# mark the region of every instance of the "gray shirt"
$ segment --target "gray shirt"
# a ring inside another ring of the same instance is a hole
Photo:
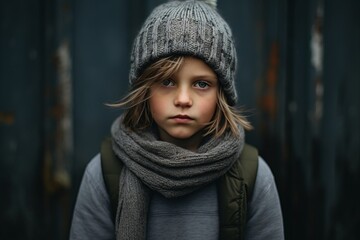
[[[182,240],[218,240],[218,218],[217,193],[216,184],[214,183],[186,196],[173,199],[167,199],[159,194],[154,194],[151,201],[148,217],[148,221],[147,240],[160,240],[165,239]],[[70,237],[71,240],[82,239],[115,239],[109,196],[106,190],[101,169],[100,155],[98,153],[90,162],[86,168],[79,191],[73,215]],[[253,195],[249,205],[247,222],[245,236],[245,240],[280,240],[284,239],[282,216],[279,199],[274,179],[270,169],[263,159],[259,157],[259,165]]]

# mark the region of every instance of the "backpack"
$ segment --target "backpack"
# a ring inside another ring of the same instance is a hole
[[[247,205],[251,198],[256,178],[258,165],[258,150],[252,146],[245,144],[242,152],[239,158],[228,172],[218,180],[218,204],[219,202],[220,239],[224,239],[229,240],[234,239],[243,239],[244,227],[246,223],[246,219]],[[123,163],[117,158],[112,149],[112,145],[111,138],[105,138],[101,145],[101,163],[103,176],[106,188],[109,195],[113,220],[116,218],[119,190],[119,179]]]

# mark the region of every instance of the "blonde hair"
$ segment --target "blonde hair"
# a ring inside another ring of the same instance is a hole
[[[177,57],[168,57],[162,58],[147,67],[140,76],[133,84],[128,94],[121,100],[117,103],[113,104],[107,104],[108,106],[125,108],[123,123],[125,126],[135,131],[144,129],[150,127],[153,121],[151,115],[148,103],[148,99],[150,98],[150,89],[152,85],[170,78],[180,69],[184,61],[185,56],[179,56]],[[228,128],[234,136],[239,136],[239,124],[247,130],[253,129],[250,123],[242,114],[239,109],[231,106],[227,103],[226,97],[220,85],[218,93],[217,107],[212,120],[204,129],[205,131],[204,136],[209,135],[213,135],[217,137],[221,136]]]

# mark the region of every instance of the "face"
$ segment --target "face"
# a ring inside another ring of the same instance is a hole
[[[186,57],[179,71],[174,74],[172,78],[153,85],[150,90],[150,94],[149,105],[152,116],[158,127],[161,140],[170,142],[191,150],[195,150],[201,142],[203,128],[211,121],[216,109],[218,89],[219,87],[217,77],[211,68],[201,60],[190,57]]]

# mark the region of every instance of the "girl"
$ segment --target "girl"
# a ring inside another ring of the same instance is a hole
[[[231,170],[242,151],[244,146],[244,129],[250,129],[251,125],[235,108],[237,97],[234,81],[236,68],[236,53],[232,35],[229,26],[217,12],[213,1],[192,1],[173,1],[161,5],[154,10],[145,22],[135,40],[131,57],[130,77],[131,91],[117,106],[126,108],[126,112],[113,123],[111,130],[113,151],[123,165],[119,181],[118,206],[115,223],[112,219],[109,197],[106,191],[102,174],[100,155],[95,156],[87,166],[80,188],[74,212],[70,235],[70,239],[197,239],[215,240],[219,238],[219,216],[222,212],[218,206],[219,178]],[[245,239],[284,239],[280,203],[271,170],[260,157],[254,189],[247,211],[247,220],[244,233]],[[235,239],[241,239],[230,231],[228,236]],[[224,187],[237,191],[229,184]],[[234,215],[246,213],[233,212]]]

